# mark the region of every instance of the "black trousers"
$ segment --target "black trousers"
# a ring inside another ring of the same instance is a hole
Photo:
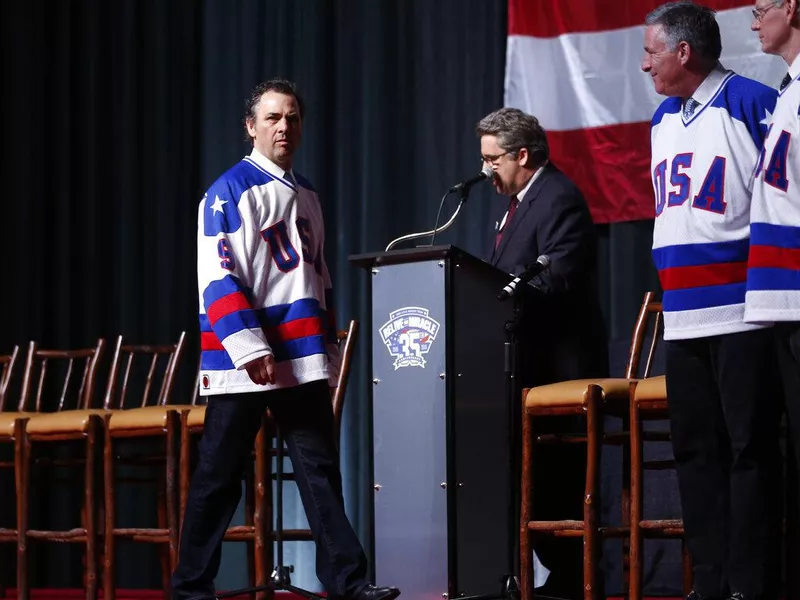
[[[693,563],[694,589],[703,596],[722,597],[736,591],[759,598],[776,598],[779,581],[779,540],[781,488],[781,457],[778,437],[781,412],[779,377],[776,367],[774,333],[769,329],[666,343],[666,369],[672,443],[677,469],[686,539]]]
[[[338,454],[333,437],[334,427],[330,392],[325,380],[290,388],[256,393],[210,396],[205,419],[198,465],[191,482],[180,543],[179,562],[172,579],[175,600],[182,600],[214,594],[214,579],[219,570],[223,537],[241,498],[241,479],[248,455],[251,451],[265,410],[270,409],[286,442],[303,505],[316,545],[316,566],[317,576],[332,599],[353,596],[367,583],[367,560],[362,547],[345,514]]]
[[[785,538],[787,546],[787,569],[794,569],[800,558],[800,491],[797,486],[800,479],[800,323],[793,322],[776,324],[775,329],[779,362],[784,390],[784,400],[786,413],[788,418],[789,434],[787,449],[794,449],[793,457],[787,453],[787,474],[791,479],[790,493],[787,498],[789,502],[786,507],[787,531]],[[795,576],[795,581],[799,578]]]

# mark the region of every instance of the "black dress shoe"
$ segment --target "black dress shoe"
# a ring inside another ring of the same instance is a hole
[[[393,600],[401,594],[400,590],[394,587],[379,587],[371,584],[362,588],[357,594],[353,596],[352,600]]]

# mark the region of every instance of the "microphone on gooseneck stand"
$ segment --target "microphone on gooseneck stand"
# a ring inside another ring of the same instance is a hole
[[[497,298],[502,301],[514,295],[518,287],[525,284],[537,275],[549,269],[550,263],[550,259],[548,255],[541,255],[532,263],[518,276],[507,285],[503,289],[500,293]]]
[[[466,192],[475,184],[488,179],[492,179],[494,176],[494,172],[489,165],[483,167],[480,173],[474,177],[464,182],[458,184],[449,189],[449,193],[458,193],[462,191]]]
[[[432,236],[430,245],[433,246],[437,234],[449,228],[455,220],[467,198],[470,188],[481,181],[494,179],[494,172],[488,165],[483,167],[480,173],[472,178],[458,184],[452,187],[442,196],[433,230],[409,234],[400,237],[390,242],[386,248],[386,252],[390,250],[398,243],[415,239],[422,237]],[[459,200],[459,203],[454,213],[444,225],[440,226],[438,225],[442,210],[445,200],[449,194],[456,194]]]

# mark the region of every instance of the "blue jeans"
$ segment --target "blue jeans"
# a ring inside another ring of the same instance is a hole
[[[209,399],[199,451],[199,463],[191,481],[180,544],[179,563],[172,578],[174,600],[186,600],[214,594],[214,580],[219,570],[223,537],[241,498],[241,478],[265,410],[269,408],[285,439],[302,502],[316,545],[316,575],[332,598],[353,596],[367,584],[367,560],[362,547],[345,514],[338,454],[335,446],[332,406],[327,381],[322,380],[292,388],[254,393],[213,396]]]

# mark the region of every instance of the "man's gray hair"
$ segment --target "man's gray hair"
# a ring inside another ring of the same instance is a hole
[[[660,6],[647,15],[644,23],[649,26],[661,25],[664,30],[666,44],[670,51],[675,51],[679,43],[683,41],[687,43],[693,52],[697,54],[707,63],[712,65],[716,63],[720,56],[722,50],[720,29],[715,17],[715,11],[688,0],[678,0]]]
[[[773,3],[778,7],[782,7],[784,4],[786,0],[773,0]],[[795,13],[799,15],[800,15],[800,2],[798,2],[795,6]]]
[[[497,137],[499,146],[504,150],[516,156],[522,148],[527,148],[535,164],[542,164],[549,156],[549,148],[545,130],[540,124],[537,118],[515,108],[501,108],[489,114],[479,121],[476,128],[477,136],[492,135]]]

